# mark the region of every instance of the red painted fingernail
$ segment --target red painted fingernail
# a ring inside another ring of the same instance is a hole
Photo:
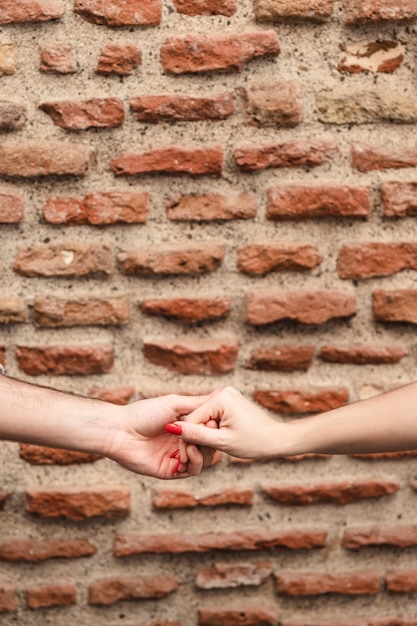
[[[179,449],[177,449],[177,450],[173,452],[170,456],[170,458],[176,458],[179,453]]]
[[[176,435],[181,435],[182,433],[182,427],[176,424],[167,424],[165,427],[165,429],[168,433]]]
[[[181,462],[179,459],[174,470],[173,471],[173,475],[177,473],[180,466]]]

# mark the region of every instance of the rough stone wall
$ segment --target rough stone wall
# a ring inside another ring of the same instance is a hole
[[[417,182],[416,0],[0,0],[0,356],[11,376],[121,403],[169,392],[198,393],[232,384],[279,419],[295,419],[363,398],[416,379]],[[163,483],[128,473],[109,461],[25,445],[1,443],[0,618],[3,625],[91,626],[154,624],[221,626],[416,626],[416,453],[349,457],[313,457],[242,463],[226,457],[203,475],[189,481]]]

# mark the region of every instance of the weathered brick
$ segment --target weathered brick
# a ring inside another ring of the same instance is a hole
[[[266,217],[271,220],[317,218],[324,217],[334,217],[365,218],[370,214],[371,208],[370,187],[362,187],[323,185],[310,186],[296,184],[274,186],[268,189],[268,203]]]
[[[26,592],[27,606],[32,609],[47,608],[51,607],[68,606],[76,603],[76,590],[75,583],[71,583],[57,583],[46,585],[32,585],[27,588]]]
[[[328,362],[334,363],[364,365],[394,364],[399,362],[408,352],[402,348],[393,346],[370,346],[366,345],[360,346],[347,346],[327,345],[321,347],[319,353],[320,358]]]
[[[179,174],[193,176],[207,175],[217,177],[221,176],[223,164],[223,152],[221,146],[209,146],[194,148],[186,148],[179,146],[169,146],[140,153],[134,153],[124,152],[111,160],[110,167],[116,176],[127,175],[138,175],[150,173],[157,173],[174,175]]]
[[[382,197],[382,201],[384,209],[384,215],[388,217],[394,217],[417,216],[417,183],[388,182],[381,185]],[[415,156],[416,158],[415,163],[417,166],[417,152]]]
[[[101,345],[77,346],[63,345],[30,347],[26,346],[16,346],[16,356],[20,369],[27,374],[34,376],[41,375],[85,375],[102,374],[110,372],[113,366],[114,356],[112,345]]]
[[[282,620],[280,626],[417,626],[417,620],[413,619],[391,616],[393,617],[376,617],[366,617],[355,619],[347,618],[343,620],[337,617],[325,617],[321,620],[318,621],[307,618],[307,621],[303,620],[299,621],[288,620]]]
[[[224,589],[248,586],[259,586],[268,579],[272,572],[272,564],[267,562],[247,563],[243,562],[235,563],[222,563],[218,562],[209,568],[199,570],[196,577],[196,586],[201,589]]]
[[[356,279],[390,275],[407,269],[417,270],[417,243],[364,243],[348,245],[343,246],[338,254],[337,267],[339,277],[343,279]]]
[[[19,297],[14,297],[0,296],[0,324],[7,324],[19,322],[25,322],[27,319],[27,313],[26,306],[23,299]]]
[[[56,224],[78,225],[82,224],[99,225],[123,223],[145,223],[149,215],[149,192],[115,191],[109,192],[93,192],[88,194],[82,199],[75,197],[51,196],[47,198],[42,210],[45,221]]]
[[[50,115],[55,125],[70,130],[84,130],[90,128],[112,128],[122,125],[124,121],[124,109],[123,102],[118,98],[110,97],[108,98],[95,98],[79,102],[66,100],[60,101],[45,102],[39,105],[39,109]]]
[[[86,539],[48,538],[50,539],[13,539],[0,542],[0,560],[11,562],[19,562],[21,561],[34,563],[54,558],[64,558],[68,559],[86,557],[91,556],[97,552],[97,548]]]
[[[386,583],[386,588],[389,592],[402,593],[417,593],[417,570],[402,570],[396,569],[387,572],[385,577]]]
[[[349,399],[349,391],[344,387],[334,387],[332,388],[319,388],[311,390],[299,390],[295,389],[283,390],[255,390],[252,394],[255,401],[263,406],[276,412],[290,415],[295,414],[308,414],[324,412],[345,405]]]
[[[305,324],[323,324],[331,319],[346,318],[353,316],[357,311],[356,298],[353,292],[330,290],[296,290],[292,291],[286,290],[258,289],[247,293],[246,318],[250,324],[262,325],[284,320],[293,320]]]
[[[64,175],[83,176],[87,175],[95,164],[95,151],[91,146],[63,141],[48,141],[39,140],[35,141],[5,141],[0,144],[0,175],[28,178],[33,177],[55,175],[60,176]]]
[[[15,193],[10,192],[6,189],[2,190],[0,188],[0,223],[20,223],[24,218],[24,202],[22,196]]]
[[[398,22],[417,18],[417,6],[415,0],[401,0],[401,2],[394,0],[384,0],[382,3],[377,0],[371,0],[365,3],[357,0],[343,0],[344,20],[346,25],[353,25],[384,21],[393,21]]]
[[[126,517],[130,512],[130,489],[122,487],[112,488],[107,487],[100,489],[90,489],[78,490],[74,489],[48,490],[30,490],[26,492],[26,511],[40,518],[63,518],[78,521],[99,517],[103,517],[107,519],[116,519]]]
[[[156,275],[196,275],[216,271],[223,261],[225,253],[225,248],[224,244],[202,243],[197,244],[183,245],[163,249],[161,246],[141,247],[141,249],[120,253],[118,259],[123,273],[129,275],[149,276]]]
[[[333,15],[335,0],[294,0],[290,3],[285,0],[255,0],[255,4],[254,8],[256,20],[262,22],[300,21],[324,22],[330,19]]]
[[[400,148],[392,146],[376,146],[360,143],[353,143],[351,150],[351,157],[352,167],[364,173],[371,171],[397,168],[417,167],[417,150],[414,148],[408,148],[404,147]]]
[[[232,301],[230,297],[219,297],[215,298],[182,298],[160,299],[148,299],[141,302],[140,307],[143,312],[147,314],[164,316],[186,322],[197,322],[217,320],[225,317],[230,313]]]
[[[287,531],[282,530],[244,531],[240,529],[235,531],[225,532],[213,532],[196,534],[190,533],[173,533],[144,535],[120,533],[116,535],[114,543],[114,556],[119,557],[125,557],[137,554],[156,553],[180,554],[190,552],[202,553],[223,550],[230,551],[274,549],[285,548],[294,550],[320,548],[325,546],[328,531],[320,530],[307,531],[294,529]]]
[[[225,119],[234,113],[235,106],[233,93],[229,92],[215,96],[207,97],[197,97],[185,96],[177,94],[171,95],[143,96],[130,99],[130,108],[135,114],[138,121],[150,123],[184,121],[219,120]]]
[[[179,194],[170,197],[166,203],[166,215],[168,219],[183,221],[205,221],[218,220],[249,219],[255,217],[257,210],[256,197],[251,193],[230,195],[214,194],[203,194],[183,195]]]
[[[64,2],[61,0],[2,0],[0,7],[0,24],[20,23],[29,22],[42,22],[59,19],[64,14],[65,10]]]
[[[373,525],[375,526],[359,527],[348,529],[344,531],[342,544],[344,548],[351,550],[357,550],[362,548],[375,547],[386,547],[407,548],[417,545],[417,526],[390,526]]]
[[[16,611],[16,586],[9,584],[0,584],[0,613],[11,611]]]
[[[172,371],[179,372],[183,374],[210,374],[215,375],[224,374],[233,370],[236,363],[238,352],[238,339],[221,340],[200,338],[196,339],[181,338],[173,339],[158,339],[144,338],[144,357],[154,364],[165,367]]]
[[[272,500],[281,504],[296,505],[307,505],[319,503],[330,503],[347,504],[364,499],[375,498],[380,498],[394,493],[399,490],[400,486],[396,483],[383,480],[370,480],[357,480],[309,485],[302,484],[298,485],[287,485],[283,486],[267,485],[262,487],[262,491],[268,495]]]
[[[208,608],[202,608],[198,609],[198,626],[275,626],[278,622],[278,615],[275,609],[267,606],[263,603],[259,605],[252,603],[249,605],[240,605],[239,607],[225,608],[216,608],[212,609]]]
[[[245,90],[246,111],[252,124],[260,126],[285,127],[293,127],[301,123],[303,116],[303,105],[300,84],[295,81],[280,81],[276,82],[257,82],[249,85]]]
[[[99,579],[90,584],[88,590],[88,600],[89,604],[94,605],[108,606],[118,602],[127,600],[158,599],[166,597],[176,591],[180,585],[179,581],[175,577],[162,574],[157,574],[149,577],[129,576],[113,578]]]
[[[338,70],[342,72],[355,73],[367,72],[390,73],[394,72],[403,62],[405,54],[405,46],[398,41],[392,40],[386,40],[382,41],[367,41],[353,42],[343,45],[338,66]]]
[[[27,121],[27,110],[24,105],[4,100],[0,100],[0,131],[14,131],[23,128]]]
[[[6,76],[15,74],[16,70],[17,62],[17,47],[15,43],[0,43],[0,76]]]
[[[4,345],[0,345],[0,364],[2,364],[5,368],[6,364],[6,349]],[[1,502],[1,497],[0,499],[0,504]]]
[[[376,320],[380,322],[405,322],[417,324],[417,290],[411,289],[383,290],[379,289],[372,292],[372,301],[373,313]]]
[[[95,386],[90,389],[89,394],[90,397],[96,398],[106,402],[110,402],[114,404],[121,405],[127,404],[132,397],[135,391],[133,386],[126,386],[111,388],[102,388]]]
[[[14,271],[25,276],[42,276],[46,277],[57,276],[68,277],[98,275],[111,275],[113,271],[112,250],[110,245],[103,243],[99,244],[69,243],[57,245],[45,244],[19,249],[13,264]]]
[[[152,495],[152,506],[157,509],[167,510],[186,508],[194,508],[200,506],[210,507],[228,505],[252,506],[254,493],[251,487],[245,488],[224,488],[219,491],[209,494],[198,496],[189,491],[169,490],[153,490]]]
[[[69,44],[57,42],[41,48],[40,55],[40,60],[39,71],[46,73],[59,74],[72,74],[78,72],[78,65],[71,45]]]
[[[7,499],[10,495],[10,492],[0,491],[0,510],[3,510],[5,504]]]
[[[204,34],[191,34],[180,37],[173,37],[167,38],[161,47],[161,58],[164,70],[170,74],[176,74],[218,71],[240,71],[246,63],[258,57],[277,56],[280,52],[280,47],[276,33],[272,29],[258,32],[208,36]]]
[[[34,312],[36,324],[43,327],[55,328],[60,327],[82,325],[117,325],[126,324],[129,319],[129,310],[128,301],[126,296],[122,296],[103,298],[83,297],[70,299],[50,296],[48,297],[36,297],[34,303]]]
[[[47,447],[48,446],[40,446],[32,444],[21,444],[19,446],[19,456],[26,461],[34,465],[66,465],[82,463],[91,463],[101,458],[100,456],[95,454]]]
[[[338,145],[334,142],[317,140],[313,141],[300,140],[275,144],[264,144],[257,146],[249,145],[235,148],[233,152],[233,156],[237,164],[242,171],[254,171],[269,168],[292,167],[306,167],[310,168],[315,167],[332,160],[338,154],[339,150]]]
[[[191,16],[204,15],[218,15],[231,16],[235,14],[237,10],[237,0],[173,0],[174,6],[177,12]]]
[[[380,584],[381,574],[376,571],[370,570],[368,571],[340,574],[330,574],[318,572],[288,572],[276,575],[276,588],[278,593],[287,596],[298,596],[319,595],[332,593],[344,595],[372,595],[377,594],[380,588]]]
[[[316,104],[320,121],[329,124],[359,124],[389,122],[404,123],[415,123],[417,119],[417,109],[414,98],[400,89],[391,88],[359,90],[357,91],[343,87],[324,90],[316,95]]]
[[[74,0],[74,11],[90,22],[96,24],[104,24],[108,26],[156,26],[161,22],[162,16],[162,0]]]
[[[287,244],[276,243],[274,244],[249,244],[237,249],[237,267],[241,272],[252,275],[264,274],[276,271],[296,271],[312,269],[317,266],[322,262],[323,258],[318,252],[315,246],[308,244],[296,244],[298,243]]]
[[[291,345],[281,345],[268,345],[262,346],[252,352],[247,365],[248,368],[264,371],[287,371],[308,370],[311,366],[315,351],[315,346]]]
[[[121,76],[127,76],[132,74],[142,63],[142,54],[140,48],[132,44],[123,44],[109,43],[101,50],[96,70],[98,74],[106,75],[115,74]]]

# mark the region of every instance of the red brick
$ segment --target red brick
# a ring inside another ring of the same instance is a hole
[[[290,3],[286,2],[271,0],[255,0],[255,5],[254,7],[256,20],[260,22],[304,21],[324,22],[332,17],[334,9],[335,0],[296,0]]]
[[[114,556],[119,557],[125,557],[137,554],[153,553],[160,554],[178,554],[190,552],[201,553],[224,550],[228,551],[255,550],[269,550],[283,548],[296,550],[303,549],[323,548],[326,543],[327,531],[320,530],[308,531],[293,529],[288,531],[280,530],[247,531],[239,530],[227,532],[213,532],[197,534],[189,533],[173,533],[144,535],[136,534],[117,534],[114,543]]]
[[[110,402],[114,404],[121,405],[127,405],[134,393],[134,387],[130,386],[126,386],[111,388],[100,388],[95,386],[89,390],[89,396],[95,398],[99,399],[106,402]]]
[[[353,74],[365,72],[393,73],[402,64],[405,54],[405,46],[401,43],[397,41],[383,40],[385,41],[365,41],[349,43],[341,47],[343,51],[340,57],[338,68],[339,71]]]
[[[320,347],[319,355],[322,360],[333,363],[365,365],[394,364],[399,362],[407,353],[404,349],[393,346],[380,346],[382,347],[364,345],[362,346],[340,346],[329,345]]]
[[[362,460],[368,460],[372,461],[379,460],[395,460],[407,458],[413,458],[417,457],[417,450],[409,450],[407,451],[391,452],[379,453],[357,454],[349,455],[354,458]]]
[[[130,99],[130,108],[136,115],[138,121],[149,123],[184,121],[219,120],[225,119],[234,113],[234,96],[232,92],[210,97],[199,97],[183,96],[178,94],[170,95],[144,96]]]
[[[380,322],[405,322],[417,324],[417,290],[411,289],[383,290],[382,289],[373,291],[372,298],[373,313],[376,320]]]
[[[203,221],[220,220],[247,219],[255,217],[257,210],[255,195],[251,193],[230,195],[214,194],[190,195],[179,195],[171,196],[166,205],[166,215],[168,219],[183,221]]]
[[[264,371],[287,371],[308,370],[311,366],[315,351],[314,346],[282,345],[265,345],[253,351],[250,356],[247,366],[249,368]]]
[[[292,621],[282,620],[280,626],[417,626],[417,620],[398,617],[365,617],[352,620],[348,618],[342,621],[340,618],[334,618],[326,617],[319,621],[312,621],[307,618],[307,621]]]
[[[238,343],[236,339],[223,340],[209,339],[190,339],[186,338],[180,339],[158,339],[144,338],[144,356],[153,364],[165,367],[172,371],[184,374],[206,374],[217,375],[224,374],[233,370],[236,363],[238,352]]]
[[[134,153],[124,152],[111,160],[110,167],[116,176],[127,175],[137,175],[151,173],[172,174],[180,174],[193,176],[206,175],[221,177],[223,162],[223,152],[221,146],[209,146],[194,148],[186,148],[179,146],[169,146],[140,153]]]
[[[351,159],[352,167],[364,173],[369,171],[415,167],[417,166],[417,150],[414,148],[391,146],[373,146],[366,144],[354,143],[351,149]]]
[[[165,72],[172,74],[193,73],[215,71],[237,71],[242,69],[246,63],[258,57],[277,56],[280,52],[280,46],[276,34],[272,29],[249,33],[225,34],[211,36],[203,34],[195,35],[191,34],[180,37],[172,37],[165,40],[161,47],[161,59]]]
[[[145,192],[115,191],[108,192],[93,192],[88,194],[83,198],[55,196],[48,197],[43,207],[43,217],[48,223],[59,224],[77,225],[81,224],[100,225],[123,223],[146,223],[149,213],[149,194]]]
[[[355,550],[371,547],[386,547],[407,548],[417,545],[417,526],[387,526],[373,525],[375,526],[359,527],[345,530],[342,544],[345,549]]]
[[[237,10],[237,0],[173,0],[174,6],[177,12],[191,16],[204,15],[218,15],[231,16],[235,14]]]
[[[6,364],[6,358],[5,351],[6,353],[5,347],[4,345],[0,345],[0,365],[1,363],[4,367]]]
[[[276,271],[296,271],[312,269],[317,266],[322,262],[323,258],[318,252],[315,246],[308,244],[296,244],[298,243],[287,244],[276,243],[274,244],[249,244],[237,249],[237,266],[240,271],[247,274],[256,275]]]
[[[46,102],[39,105],[39,109],[50,115],[55,125],[70,130],[84,130],[90,128],[110,128],[122,125],[124,120],[124,109],[123,102],[118,98],[110,97],[112,98],[96,98],[80,102],[70,101],[66,100],[51,102]]]
[[[64,606],[68,606],[76,603],[76,588],[74,583],[54,583],[56,584],[42,585],[32,585],[28,587],[26,592],[27,598],[27,606],[32,609],[55,607]]]
[[[20,223],[24,218],[24,202],[22,197],[14,193],[10,193],[5,190],[3,191],[0,190],[0,223]]]
[[[399,2],[396,0],[385,0],[382,3],[377,0],[371,0],[365,3],[357,0],[343,0],[344,20],[346,25],[354,25],[361,24],[384,21],[393,21],[398,22],[417,18],[417,6],[415,0],[402,0]]]
[[[196,275],[216,271],[223,261],[225,253],[225,248],[224,244],[206,243],[202,242],[198,244],[184,245],[167,248],[160,246],[151,246],[118,254],[118,259],[123,273],[129,275],[147,276],[158,275]]]
[[[390,275],[408,269],[417,270],[417,244],[410,242],[402,242],[400,243],[366,243],[347,245],[343,246],[339,253],[337,264],[338,273],[340,278],[345,279],[356,279]]]
[[[275,626],[278,622],[278,615],[275,609],[265,606],[265,602],[258,605],[253,603],[250,605],[239,605],[239,607],[225,608],[220,608],[209,609],[211,608],[198,609],[198,626]]]
[[[319,388],[315,390],[254,390],[253,397],[259,404],[276,412],[292,415],[293,414],[308,414],[324,412],[345,405],[349,399],[349,391],[344,387],[334,387],[332,388]]]
[[[268,579],[272,572],[272,567],[271,563],[264,562],[252,563],[238,562],[240,563],[216,563],[210,568],[199,570],[196,577],[196,587],[202,589],[224,589],[248,586],[259,586]]]
[[[110,372],[113,366],[114,355],[112,345],[102,344],[104,345],[72,346],[68,345],[42,346],[16,346],[16,359],[21,370],[27,374],[34,376],[43,375],[85,375],[102,374]]]
[[[134,576],[129,576],[113,578],[99,579],[90,584],[88,591],[88,604],[95,605],[108,606],[121,601],[129,600],[152,599],[160,599],[168,596],[178,589],[180,585],[179,581],[174,577],[162,574],[146,577]]]
[[[9,76],[15,74],[16,70],[17,62],[17,45],[14,43],[2,43],[0,46],[0,76]]]
[[[287,572],[282,574],[276,575],[276,587],[279,594],[290,596],[298,596],[319,595],[332,593],[344,595],[360,595],[377,594],[380,587],[380,572],[370,570],[368,571],[340,574],[331,574],[316,572]]]
[[[62,43],[55,43],[41,48],[40,55],[40,60],[39,71],[46,73],[59,74],[72,74],[78,72],[78,65],[73,53],[72,47],[70,44]]]
[[[386,581],[386,588],[389,592],[404,593],[417,593],[417,570],[400,570],[396,569],[387,572],[385,577]]]
[[[8,584],[0,584],[0,613],[11,611],[16,611],[16,589],[14,585]]]
[[[52,489],[46,490],[31,490],[26,492],[26,511],[40,518],[64,518],[76,521],[86,520],[96,517],[103,517],[107,519],[116,519],[126,517],[130,512],[130,488],[117,487],[117,488],[87,489],[83,490],[67,489],[56,490]]]
[[[95,150],[89,146],[65,141],[48,141],[38,140],[36,141],[5,141],[0,144],[0,175],[27,178],[54,175],[60,176],[65,175],[84,176],[88,174],[95,164]]]
[[[61,0],[2,0],[0,7],[0,24],[20,23],[29,22],[43,22],[58,19],[64,14],[65,10],[64,2]]]
[[[0,131],[13,131],[20,130],[27,123],[27,109],[24,105],[16,103],[10,101],[0,100]]]
[[[50,296],[48,297],[36,297],[34,303],[34,310],[35,322],[38,326],[52,328],[82,325],[119,325],[126,324],[129,319],[129,310],[127,296],[120,296],[104,298],[83,297],[71,299]]]
[[[284,290],[260,289],[247,293],[246,318],[250,324],[261,325],[284,320],[293,320],[305,324],[323,324],[332,319],[351,317],[357,313],[356,298],[354,293],[334,290],[317,290],[313,291],[303,290],[288,291]]]
[[[218,297],[216,298],[192,298],[150,299],[142,301],[139,305],[143,313],[154,315],[158,315],[179,320],[185,322],[192,322],[211,321],[223,318],[229,314],[231,309],[231,297]]]
[[[381,480],[365,480],[355,481],[349,481],[317,484],[313,485],[307,485],[263,486],[262,491],[268,495],[272,500],[281,504],[296,505],[307,505],[319,503],[330,503],[347,504],[364,499],[373,498],[380,498],[398,491],[400,487],[397,483]]]
[[[245,90],[246,111],[249,117],[249,122],[259,126],[285,127],[290,128],[298,125],[302,121],[303,115],[303,104],[300,84],[295,81],[280,81],[278,82],[270,82],[254,83],[250,85]]]
[[[25,322],[27,319],[27,311],[26,306],[23,299],[19,297],[14,297],[0,296],[0,324],[7,324],[21,322]]]
[[[97,551],[97,548],[86,539],[76,539],[51,538],[47,539],[16,539],[0,542],[0,561],[17,562],[21,561],[34,563],[54,558],[64,558],[68,559],[93,556]]]
[[[96,275],[111,275],[113,271],[112,249],[107,243],[96,243],[92,244],[76,243],[72,244],[68,242],[60,245],[50,245],[44,244],[26,248],[21,248],[16,255],[13,265],[14,271],[25,276],[42,276],[46,277],[59,276],[70,277]]]
[[[296,141],[274,144],[263,144],[259,146],[249,145],[235,148],[233,152],[233,156],[237,164],[242,171],[254,171],[269,168],[292,167],[306,167],[310,168],[318,166],[331,160],[338,154],[339,150],[336,142],[324,141]]]
[[[316,218],[323,217],[336,217],[365,218],[370,214],[371,208],[370,187],[357,187],[322,185],[310,186],[294,184],[273,187],[268,189],[268,203],[266,217],[271,220]]]
[[[34,465],[66,465],[82,463],[91,463],[101,458],[99,455],[88,453],[66,450],[31,444],[19,444],[19,456],[26,461]]]
[[[126,0],[75,0],[74,5],[74,11],[90,22],[96,24],[104,24],[108,26],[155,26],[160,24],[162,17],[162,0]]]
[[[121,76],[127,76],[132,74],[142,63],[142,54],[140,48],[132,44],[123,44],[109,43],[101,51],[96,70],[97,74],[108,75],[113,74]]]
[[[388,217],[394,217],[417,216],[417,183],[388,182],[381,185],[382,197],[382,201],[384,209],[384,215]]]
[[[224,488],[219,491],[213,493],[200,496],[195,495],[191,492],[175,490],[154,490],[152,494],[152,504],[154,508],[159,509],[168,510],[186,508],[194,508],[198,506],[203,506],[210,507],[228,505],[251,506],[253,503],[253,488]]]

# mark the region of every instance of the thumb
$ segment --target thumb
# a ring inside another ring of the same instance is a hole
[[[219,429],[210,428],[204,425],[182,421],[180,422],[176,422],[172,425],[170,424],[165,428],[169,432],[174,432],[169,428],[173,426],[176,430],[175,434],[188,443],[217,448],[221,445],[221,437]]]

